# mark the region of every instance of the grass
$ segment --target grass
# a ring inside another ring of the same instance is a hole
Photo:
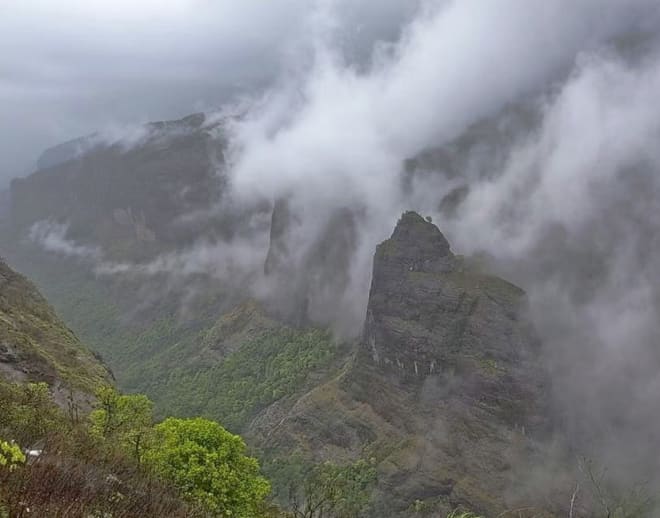
[[[0,275],[2,286],[0,293],[0,344],[15,354],[15,365],[18,370],[27,370],[29,376],[37,380],[57,378],[70,388],[92,394],[96,387],[108,379],[108,373],[91,351],[81,344],[76,336],[58,317],[50,306],[33,285],[0,261]]]

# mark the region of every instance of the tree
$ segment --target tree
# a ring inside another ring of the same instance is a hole
[[[302,495],[293,487],[290,496],[290,501],[293,512],[295,518],[319,518],[325,516],[333,516],[339,518],[357,518],[363,513],[369,504],[370,494],[369,490],[376,480],[376,470],[364,460],[360,460],[354,463],[344,466],[340,466],[327,462],[314,467],[302,485]]]
[[[270,483],[260,475],[258,461],[245,455],[246,446],[241,437],[230,433],[217,423],[201,418],[187,419],[169,418],[155,427],[155,446],[146,452],[145,459],[158,475],[173,482],[187,498],[203,506],[216,515],[240,518],[254,518],[260,515],[264,499],[270,491]]]
[[[25,456],[18,445],[1,440],[0,441],[0,468],[5,467],[12,471],[16,466],[25,462]]]
[[[24,447],[28,447],[39,441],[64,430],[65,425],[64,416],[60,409],[53,405],[47,383],[29,383],[23,384],[5,383],[0,380],[0,431],[4,436],[13,440]]]
[[[110,448],[117,448],[130,455],[140,464],[152,432],[153,416],[153,403],[145,396],[140,394],[132,395],[123,395],[119,393],[112,387],[103,387],[97,391],[97,400],[100,407],[90,413],[91,435],[104,439]]]
[[[600,516],[607,518],[650,518],[657,515],[657,500],[649,495],[645,484],[638,484],[624,489],[608,480],[606,469],[598,469],[592,460],[585,458],[580,460],[579,467],[587,482],[587,489],[591,492],[592,499],[601,510]],[[573,516],[573,505],[580,487],[579,483],[572,496],[570,516]]]

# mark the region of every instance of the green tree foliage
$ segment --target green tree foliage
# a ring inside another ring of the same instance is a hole
[[[158,475],[173,482],[186,497],[203,506],[216,515],[240,518],[254,518],[259,515],[264,500],[270,490],[270,484],[260,475],[258,461],[245,454],[246,447],[242,438],[227,431],[217,423],[202,418],[188,419],[170,418],[155,426],[155,447],[146,452],[145,459]]]
[[[152,403],[143,395],[123,395],[110,387],[103,387],[97,391],[97,406],[85,421],[74,420],[53,403],[46,384],[14,384],[0,382],[0,436],[17,440],[17,444],[0,441],[0,515],[20,516],[28,506],[38,516],[215,516],[261,518],[281,516],[280,510],[264,501],[270,489],[269,483],[260,475],[257,461],[246,454],[243,439],[226,431],[217,423],[201,419],[182,420],[170,419],[153,427]],[[19,445],[30,445],[37,441],[43,450],[38,462],[26,463]],[[18,466],[10,471],[3,466]]]
[[[14,443],[10,443],[2,440],[0,440],[0,469],[3,468],[13,469],[18,465],[25,462],[25,457],[19,446]]]
[[[20,384],[0,382],[0,436],[16,442],[0,442],[0,517],[19,516],[30,516],[105,516],[183,517],[205,516],[181,498],[179,491],[170,484],[156,478],[145,470],[138,469],[135,460],[127,453],[117,450],[114,455],[108,455],[105,447],[114,439],[106,439],[92,433],[90,422],[77,420],[74,413],[66,413],[51,400],[48,386],[44,384]],[[32,447],[41,450],[38,460],[24,463],[20,447]],[[14,469],[2,469],[11,465]]]
[[[101,387],[97,392],[97,399],[99,407],[90,414],[90,430],[93,436],[100,438],[112,449],[117,448],[132,456],[137,463],[141,463],[143,453],[148,446],[149,440],[152,434],[153,414],[153,404],[145,395],[123,395],[117,392],[113,387]]]
[[[61,432],[66,426],[65,414],[52,403],[47,385],[43,383],[37,383],[17,384],[0,382],[0,432],[3,436],[15,441],[19,444],[29,446],[51,435]]]
[[[336,518],[359,518],[369,508],[371,489],[376,480],[376,472],[374,467],[363,459],[351,464],[342,466],[328,462],[315,466],[308,475],[300,487],[291,487],[290,502],[294,518],[320,518],[324,516],[332,516]]]
[[[216,368],[209,372],[205,379],[211,396],[204,410],[209,415],[216,417],[231,430],[241,430],[246,422],[254,413],[280,398],[288,396],[301,389],[304,385],[309,373],[325,366],[334,358],[337,350],[328,333],[316,329],[304,332],[285,329],[265,334],[245,344]]]

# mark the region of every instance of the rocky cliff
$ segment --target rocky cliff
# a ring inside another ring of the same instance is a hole
[[[101,247],[111,257],[140,259],[167,248],[183,245],[190,236],[192,222],[184,223],[180,218],[193,212],[203,212],[217,200],[223,183],[216,170],[223,161],[224,140],[219,122],[208,122],[203,114],[196,114],[177,121],[151,123],[117,139],[95,135],[64,144],[45,152],[39,161],[41,168],[30,176],[13,180],[11,187],[11,217],[14,230],[22,234],[37,221],[48,220],[68,224],[67,237],[82,243]]]
[[[337,314],[332,307],[337,305],[350,282],[350,263],[358,243],[356,213],[346,208],[337,209],[328,214],[324,224],[319,227],[318,234],[303,247],[300,234],[305,232],[301,220],[285,199],[280,199],[274,205],[271,218],[269,249],[265,260],[264,271],[271,286],[271,293],[264,302],[269,310],[285,321],[300,325],[331,325]]]
[[[525,293],[505,280],[469,269],[461,257],[454,255],[439,228],[411,211],[401,217],[390,239],[379,245],[374,257],[373,276],[364,334],[353,359],[332,379],[299,399],[284,418],[279,414],[277,426],[257,429],[253,440],[274,447],[302,451],[318,460],[366,457],[377,465],[379,476],[375,514],[382,516],[410,516],[414,507],[440,512],[462,505],[490,516],[519,505],[532,505],[536,496],[525,491],[525,481],[533,463],[539,461],[538,440],[547,429],[543,371],[537,361],[537,341],[525,318]]]
[[[353,346],[333,350],[330,338],[314,330],[285,328],[282,320],[295,327],[333,323],[343,308],[351,256],[358,242],[359,218],[355,209],[339,209],[324,216],[313,237],[300,246],[304,220],[286,201],[214,212],[223,180],[214,174],[222,159],[222,130],[200,117],[152,125],[137,145],[104,144],[71,154],[68,148],[51,153],[41,162],[46,168],[12,185],[12,227],[23,234],[36,222],[47,219],[68,223],[68,238],[102,248],[108,258],[141,261],[166,250],[178,250],[199,237],[231,237],[251,210],[270,227],[270,244],[263,268],[271,299],[264,300],[268,315],[249,303],[224,316],[233,297],[204,275],[198,278],[200,302],[186,300],[186,315],[181,318],[175,288],[157,278],[150,283],[127,280],[106,286],[65,258],[55,260],[24,250],[22,268],[33,267],[45,290],[84,338],[111,358],[122,388],[148,392],[161,411],[183,413],[193,410],[231,424],[271,458],[296,453],[311,461],[367,459],[376,465],[379,475],[373,516],[410,516],[415,508],[441,514],[461,505],[490,517],[515,506],[536,505],[539,495],[527,490],[526,480],[534,465],[544,462],[538,444],[548,428],[544,371],[538,363],[538,342],[525,317],[525,295],[518,287],[470,266],[461,256],[455,254],[438,228],[414,212],[403,214],[391,237],[377,247],[363,333]],[[41,379],[61,379],[69,369],[50,363],[47,354],[39,368]],[[410,175],[423,174],[427,165],[408,163]],[[133,310],[134,306],[158,299],[150,312]],[[87,358],[83,353],[70,353],[63,358]],[[461,190],[449,204],[460,203]],[[186,290],[196,279],[186,278]]]
[[[475,271],[465,265],[465,261],[451,252],[449,244],[437,227],[414,212],[407,212],[400,219],[390,239],[379,245],[375,253],[373,273],[361,358],[363,364],[371,361],[378,370],[393,374],[403,383],[422,385],[453,378],[461,382],[454,392],[482,409],[496,414],[513,426],[536,428],[542,424],[535,405],[543,391],[542,380],[537,363],[537,343],[532,330],[525,320],[525,297],[521,289],[499,278]]]

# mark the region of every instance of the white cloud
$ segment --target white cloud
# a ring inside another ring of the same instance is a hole
[[[28,237],[33,242],[39,245],[45,250],[66,256],[77,257],[95,261],[102,258],[101,250],[97,247],[81,245],[74,242],[66,237],[68,226],[65,224],[61,224],[48,220],[44,220],[36,223],[31,226]]]
[[[648,438],[660,436],[658,397],[657,317],[660,301],[660,201],[660,110],[656,99],[660,88],[660,46],[652,36],[632,59],[623,60],[615,49],[629,35],[660,28],[657,0],[501,0],[425,2],[425,9],[394,44],[377,46],[374,59],[353,60],[343,41],[353,41],[359,24],[347,23],[341,14],[350,3],[291,4],[257,13],[247,4],[238,40],[219,45],[232,51],[224,57],[232,79],[240,76],[236,58],[285,71],[233,126],[230,177],[235,203],[249,205],[256,200],[288,197],[301,222],[291,238],[294,265],[317,239],[333,211],[347,206],[355,211],[359,245],[352,251],[348,287],[330,313],[344,328],[359,329],[363,316],[375,243],[387,237],[401,210],[410,207],[433,215],[458,252],[487,251],[503,274],[526,287],[556,382],[556,395],[571,426],[622,466],[627,462],[659,474]],[[526,98],[540,103],[539,121],[493,150],[493,163],[478,157],[452,181],[441,175],[415,178],[410,189],[402,189],[401,162],[428,146],[441,146],[479,122]],[[201,242],[189,250],[166,255],[145,266],[104,264],[105,270],[178,275],[209,273],[218,278],[258,274],[268,237],[264,232],[258,238],[218,243]],[[172,50],[180,58],[162,73],[154,72],[155,81],[183,79],[191,69],[186,60],[207,43],[213,32],[203,21],[200,36]],[[438,213],[438,203],[451,187],[468,183],[470,193],[453,218]],[[195,63],[207,78],[226,73],[212,50]],[[400,26],[401,3],[390,2],[394,28]],[[111,72],[130,75],[140,61],[129,61]],[[376,14],[380,2],[360,10],[360,22]],[[74,245],[64,246],[56,238],[49,246],[83,256]],[[171,48],[166,40],[162,46],[147,44],[145,54]],[[292,30],[289,20],[305,20],[302,31]],[[255,58],[255,49],[267,50],[263,61]],[[374,37],[367,37],[365,49],[374,50]],[[264,28],[270,37],[252,40]]]
[[[0,104],[3,114],[0,124],[0,183],[32,169],[38,153],[46,147],[113,125],[177,118],[193,112],[217,107],[237,92],[261,88],[272,80],[292,53],[296,53],[308,43],[307,34],[321,0],[279,0],[273,3],[254,0],[204,0],[138,1],[23,0],[0,3],[0,47],[12,50],[0,54]],[[337,9],[342,13],[341,38],[354,60],[361,60],[374,40],[393,37],[401,24],[414,10],[417,0],[363,1],[359,7],[346,0],[336,0]]]

